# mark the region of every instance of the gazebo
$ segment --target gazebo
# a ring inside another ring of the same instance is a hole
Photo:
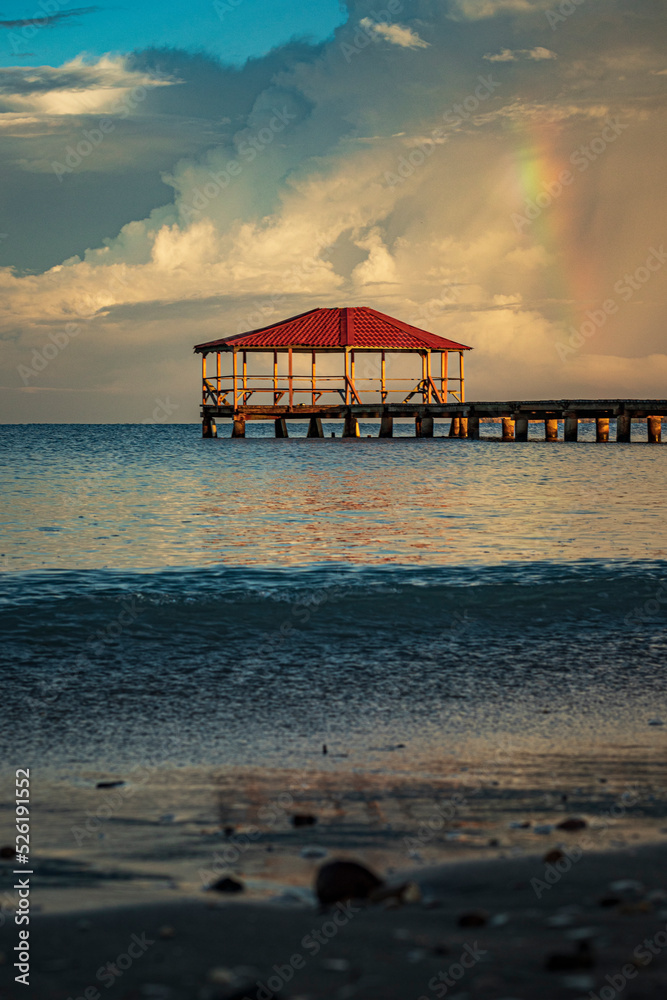
[[[246,419],[274,419],[278,438],[287,435],[285,419],[310,418],[309,436],[322,436],[321,417],[345,419],[345,436],[358,435],[357,417],[364,416],[381,417],[381,436],[391,436],[393,415],[424,417],[424,407],[465,402],[464,353],[472,348],[428,332],[368,307],[316,308],[262,328],[196,345],[194,351],[202,356],[202,424],[204,437],[216,436],[216,417],[231,416],[234,422],[233,436],[244,436]],[[387,354],[418,355],[421,359],[421,378],[388,377]],[[379,376],[358,375],[355,364],[358,354],[379,355]],[[337,374],[318,374],[317,355],[341,355],[343,369]],[[267,355],[273,361],[268,372],[249,371],[248,356]],[[294,355],[310,355],[308,374],[294,373]],[[450,372],[449,354],[458,355],[457,373]],[[287,355],[286,371],[279,372],[279,355]],[[215,374],[207,366],[208,355],[215,355]],[[229,369],[223,373],[222,355],[230,357]],[[433,355],[440,359],[434,368]]]

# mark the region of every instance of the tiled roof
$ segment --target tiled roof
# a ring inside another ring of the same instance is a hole
[[[272,350],[289,348],[310,349],[374,348],[380,350],[417,350],[429,348],[436,350],[470,350],[471,348],[420,329],[368,307],[318,308],[263,328],[197,345],[193,349],[197,352],[238,349]]]

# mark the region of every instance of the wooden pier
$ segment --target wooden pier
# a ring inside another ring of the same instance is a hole
[[[667,416],[667,400],[612,399],[592,400],[573,399],[490,402],[465,402],[464,354],[471,348],[412,326],[369,307],[318,308],[266,327],[194,346],[202,361],[201,419],[203,437],[216,437],[219,421],[231,421],[231,437],[244,438],[247,420],[273,421],[276,438],[288,438],[287,421],[309,420],[307,437],[323,438],[322,420],[343,421],[343,438],[360,437],[359,420],[379,419],[379,437],[392,438],[394,419],[414,419],[416,437],[434,437],[434,420],[450,419],[448,437],[479,440],[481,420],[495,419],[502,423],[502,441],[527,442],[530,423],[538,421],[544,424],[544,441],[558,441],[561,437],[568,442],[578,441],[580,420],[596,420],[596,442],[631,442],[633,421],[645,421],[646,431],[634,438],[660,444],[662,418]],[[420,374],[409,378],[392,376],[387,358],[401,357],[401,372],[409,370],[409,356],[419,359]],[[327,375],[317,369],[317,356],[325,355]],[[361,374],[356,366],[361,355],[367,362]],[[229,372],[223,373],[222,357],[229,359]],[[206,362],[211,354],[215,359],[215,373]],[[248,367],[248,356],[254,360],[252,373]],[[615,425],[615,438],[610,437],[612,420]]]
[[[393,419],[414,419],[416,437],[433,437],[435,420],[450,419],[448,437],[478,440],[480,436],[480,422],[489,419],[501,420],[502,441],[527,442],[529,424],[539,422],[544,428],[544,440],[577,442],[580,421],[596,420],[596,441],[600,443],[641,441],[660,444],[662,418],[667,416],[667,400],[578,400],[561,400],[453,403],[443,404],[417,402],[413,403],[334,405],[241,405],[236,407],[209,403],[202,406],[202,424],[204,437],[215,437],[219,421],[229,421],[231,437],[244,437],[246,421],[274,421],[276,438],[288,437],[287,421],[309,420],[307,437],[323,437],[322,420],[343,421],[343,437],[360,437],[359,420],[380,419],[379,437],[393,437]],[[640,420],[646,426],[642,432],[637,424]],[[611,433],[612,422],[616,433]]]

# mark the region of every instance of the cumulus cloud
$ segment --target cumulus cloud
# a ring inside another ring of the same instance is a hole
[[[553,4],[553,0],[453,0],[452,6],[453,16],[472,21],[485,19],[508,14],[532,14],[549,9]]]
[[[397,46],[410,49],[427,48],[428,44],[411,28],[397,24],[392,24],[374,21],[367,17],[361,19],[360,24],[365,30]]]

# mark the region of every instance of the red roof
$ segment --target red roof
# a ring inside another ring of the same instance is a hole
[[[317,308],[266,327],[213,341],[196,345],[195,352],[239,349],[270,350],[287,348],[321,350],[334,350],[346,347],[385,350],[470,350],[471,348],[415,327],[368,307]]]

